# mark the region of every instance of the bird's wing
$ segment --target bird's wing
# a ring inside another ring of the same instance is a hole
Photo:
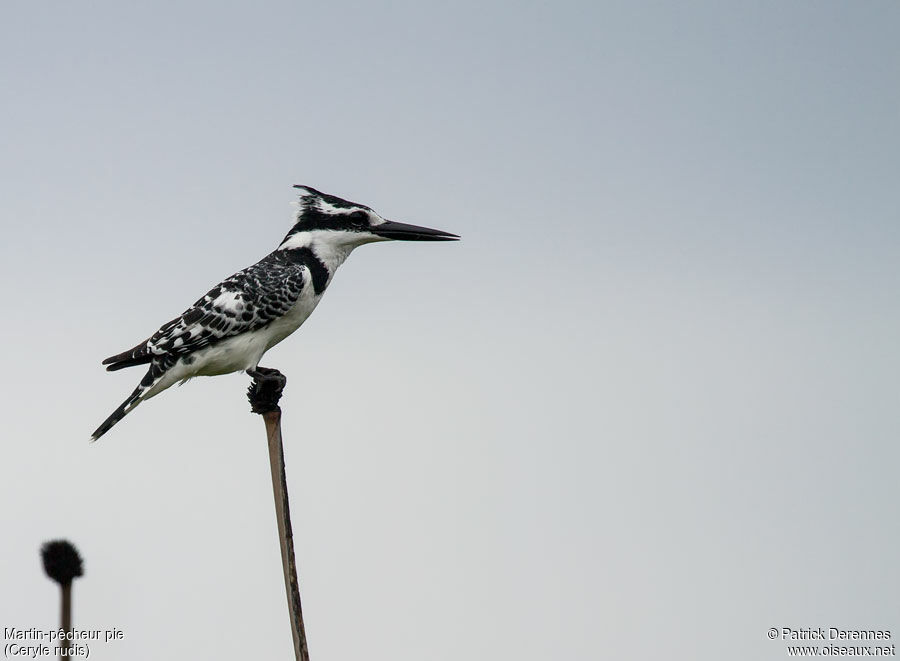
[[[288,312],[298,299],[303,289],[305,265],[292,260],[282,252],[276,251],[256,264],[234,274],[214,287],[181,315],[161,327],[147,342],[146,346],[149,353],[156,357],[186,355],[227,338],[260,328]]]

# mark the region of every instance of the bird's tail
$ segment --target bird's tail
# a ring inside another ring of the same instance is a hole
[[[146,394],[160,379],[164,370],[159,369],[158,365],[151,365],[151,367],[143,378],[138,386],[129,396],[93,433],[91,437],[92,442],[97,440],[107,432],[117,423],[136,407],[146,398]]]
[[[153,356],[148,347],[149,339],[126,351],[108,358],[102,361],[102,365],[107,365],[107,371],[115,371],[124,368],[151,362]]]

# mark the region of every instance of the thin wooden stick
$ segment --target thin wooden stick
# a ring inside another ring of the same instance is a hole
[[[61,628],[68,634],[72,629],[71,608],[72,582],[61,584]],[[65,659],[69,658],[68,649],[73,645],[73,641],[65,640],[61,644],[64,649],[60,654],[60,659]]]
[[[265,423],[282,563],[296,661],[309,661],[309,657],[298,583],[285,466],[281,427],[281,410],[278,404],[286,379],[277,371],[258,367],[248,394],[254,412],[262,415]]]

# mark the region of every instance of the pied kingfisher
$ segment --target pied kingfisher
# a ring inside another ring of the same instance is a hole
[[[254,377],[266,372],[257,365],[264,353],[299,328],[315,308],[337,270],[353,249],[366,243],[389,240],[443,241],[460,238],[447,232],[386,220],[369,207],[326,194],[307,186],[295,186],[300,192],[299,208],[292,228],[274,251],[255,264],[232,275],[214,287],[181,315],[161,327],[148,339],[129,350],[105,359],[103,363],[111,371],[149,363],[149,369],[135,390],[92,434],[95,441],[144,400],[154,396],[173,385],[198,375],[211,376],[245,370]]]

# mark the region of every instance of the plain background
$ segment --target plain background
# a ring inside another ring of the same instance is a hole
[[[144,339],[224,277],[271,251],[291,225],[292,184],[301,183],[369,205],[386,217],[460,233],[458,244],[376,244],[353,253],[308,324],[264,358],[287,374],[284,432],[306,623],[313,659],[779,659],[786,643],[766,640],[769,627],[828,627],[900,630],[897,508],[900,238],[900,4],[885,1],[641,2],[10,2],[0,8],[3,338],[0,627],[56,627],[56,587],[41,574],[37,550],[45,539],[69,537],[85,556],[86,576],[75,585],[75,622],[80,627],[124,630],[124,641],[91,646],[93,659],[289,659],[290,647],[262,422],[247,409],[243,374],[196,380],[144,404],[94,446],[88,434],[133,390],[141,371],[104,372],[99,361]]]

